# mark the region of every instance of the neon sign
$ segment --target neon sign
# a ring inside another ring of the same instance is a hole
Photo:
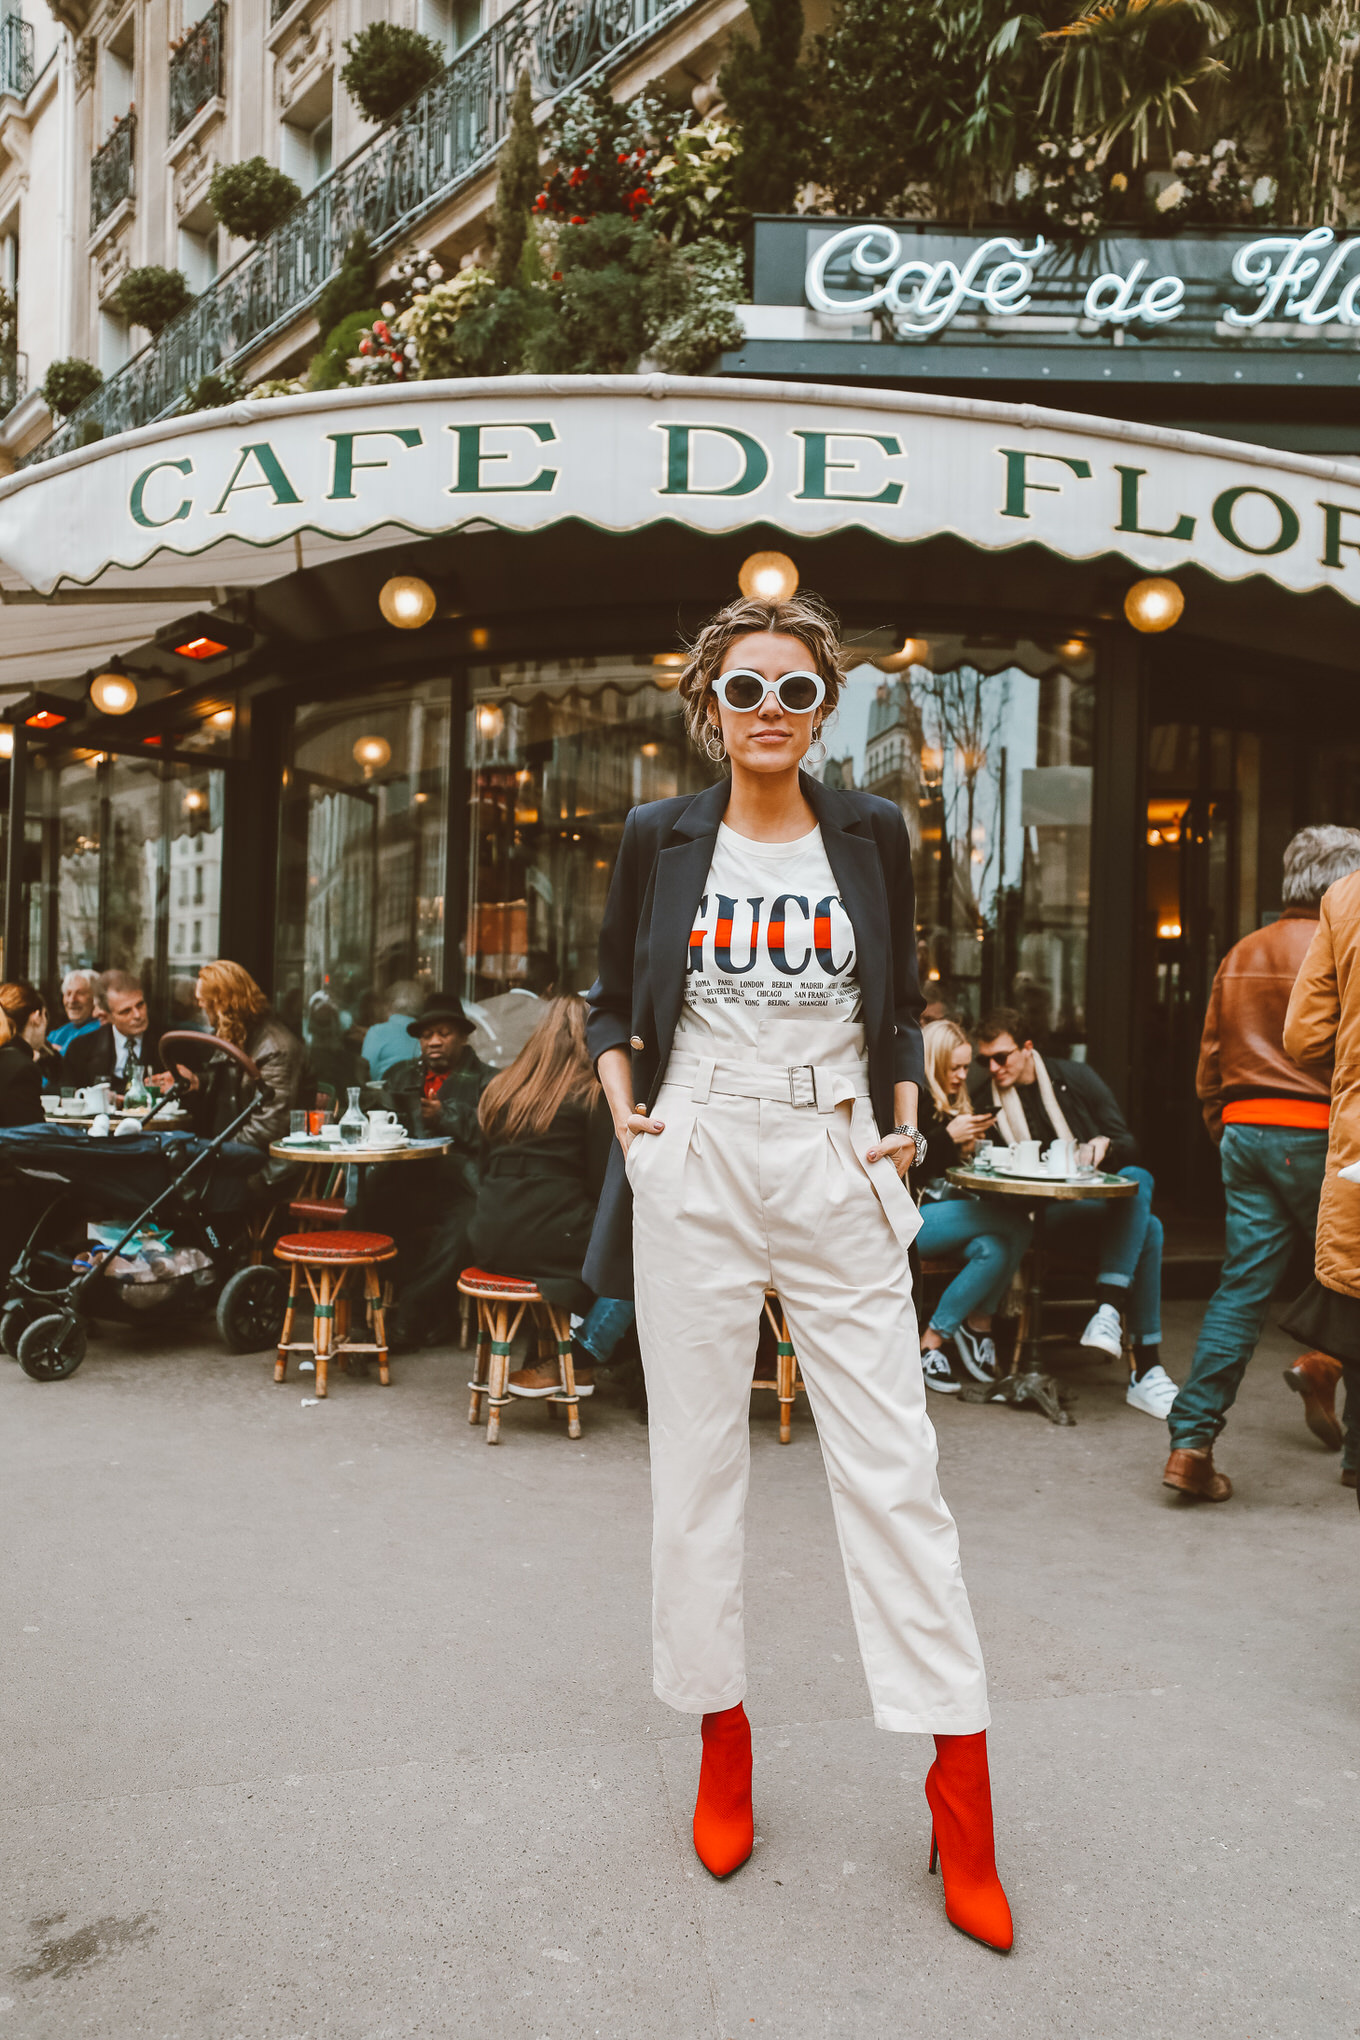
[[[1032,305],[1035,268],[1053,246],[1040,234],[1029,247],[1005,234],[978,242],[961,262],[920,253],[920,242],[905,239],[888,225],[859,223],[831,235],[816,248],[806,266],[804,286],[807,303],[823,316],[859,317],[878,312],[898,337],[924,338],[940,332],[964,309],[995,317],[1021,317]],[[1230,270],[1235,283],[1257,293],[1251,310],[1224,304],[1220,317],[1228,327],[1248,331],[1270,321],[1297,320],[1304,328],[1336,324],[1360,329],[1360,268],[1344,277],[1349,258],[1360,248],[1360,236],[1338,243],[1332,227],[1315,227],[1302,233],[1264,236],[1237,246]],[[1080,299],[1082,320],[1098,327],[1163,326],[1182,317],[1186,309],[1186,280],[1182,275],[1149,275],[1151,257],[1142,255],[1124,270],[1109,270],[1091,280]],[[851,295],[831,293],[827,271],[847,258],[850,275],[868,286]]]

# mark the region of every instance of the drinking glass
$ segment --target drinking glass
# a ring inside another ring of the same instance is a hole
[[[305,1137],[309,1131],[309,1121],[310,1115],[306,1109],[295,1109],[290,1112],[290,1137],[295,1138]]]

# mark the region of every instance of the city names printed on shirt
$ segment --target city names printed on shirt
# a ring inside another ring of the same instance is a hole
[[[816,899],[794,892],[738,897],[715,891],[703,895],[688,942],[687,999],[693,1007],[835,1008],[854,1009],[860,996],[854,973],[856,956],[854,930],[840,897],[831,894]]]

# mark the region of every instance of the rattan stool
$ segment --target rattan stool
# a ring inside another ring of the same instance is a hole
[[[390,1380],[382,1292],[377,1266],[396,1257],[392,1237],[372,1232],[336,1231],[286,1235],[275,1244],[274,1256],[290,1265],[290,1287],[285,1319],[280,1338],[274,1376],[276,1383],[287,1379],[287,1355],[292,1351],[312,1353],[315,1357],[317,1398],[328,1395],[328,1365],[332,1356],[343,1361],[351,1354],[378,1354],[380,1383],[387,1386]],[[359,1342],[349,1339],[347,1323],[337,1327],[336,1313],[349,1302],[342,1294],[351,1269],[363,1269],[365,1302],[375,1341]],[[291,1336],[302,1273],[312,1297],[313,1335],[309,1341],[293,1341]]]
[[[773,1390],[778,1396],[780,1407],[780,1444],[788,1444],[791,1439],[791,1422],[797,1389],[804,1386],[798,1372],[797,1360],[789,1335],[783,1307],[774,1291],[766,1291],[764,1313],[774,1334],[776,1346],[776,1376],[773,1380],[757,1377],[752,1382],[753,1389]]]
[[[546,1302],[531,1281],[471,1268],[464,1270],[457,1285],[461,1295],[477,1302],[478,1332],[468,1420],[473,1426],[479,1422],[483,1397],[487,1403],[487,1444],[500,1442],[500,1412],[515,1397],[507,1385],[512,1342],[527,1310],[540,1334],[548,1333],[556,1349],[560,1389],[543,1400],[568,1409],[568,1437],[576,1440],[581,1434],[578,1391],[575,1384],[569,1310]]]

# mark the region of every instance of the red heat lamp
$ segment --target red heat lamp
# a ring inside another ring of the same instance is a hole
[[[7,720],[14,724],[39,731],[49,731],[63,725],[81,713],[81,704],[35,690],[26,698],[13,704],[7,714]]]
[[[198,662],[205,662],[248,649],[254,641],[254,632],[249,628],[203,612],[196,612],[159,631],[156,638],[157,645],[176,656]]]

